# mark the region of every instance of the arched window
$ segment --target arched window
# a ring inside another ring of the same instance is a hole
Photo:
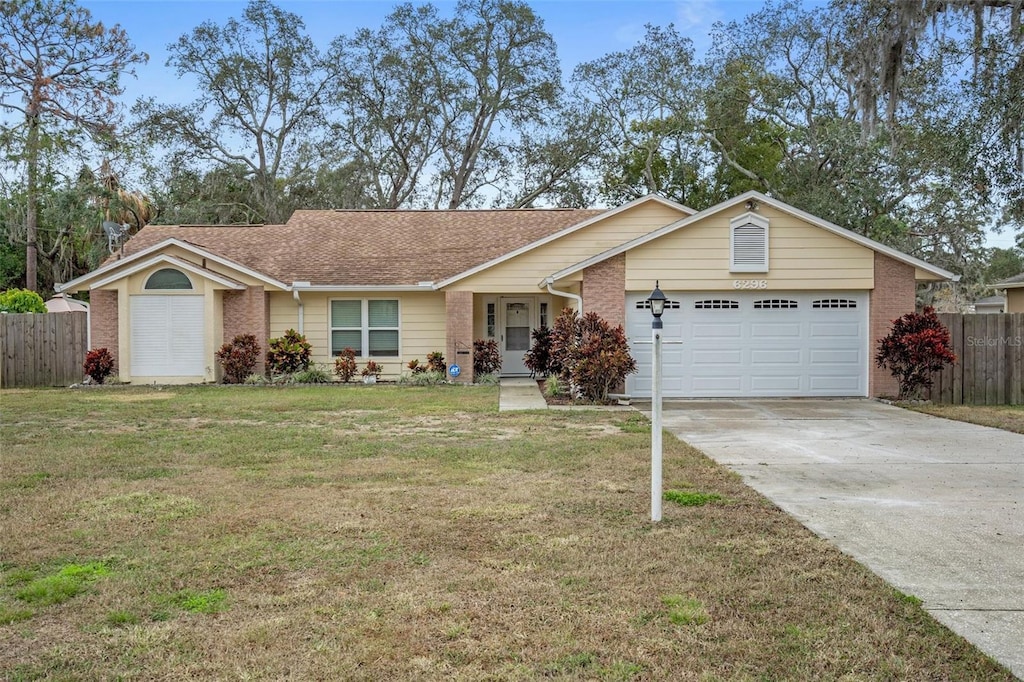
[[[189,277],[179,270],[170,268],[165,268],[157,271],[150,276],[146,282],[145,289],[150,290],[191,290],[193,287]]]

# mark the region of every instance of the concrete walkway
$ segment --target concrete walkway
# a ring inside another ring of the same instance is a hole
[[[916,596],[936,619],[1024,678],[1024,435],[924,415],[869,400],[771,400],[667,401],[664,405],[665,428],[741,475],[745,481],[822,537],[826,538],[904,593]]]
[[[547,409],[547,404],[539,389],[535,379],[525,378],[501,378],[499,386],[499,411],[506,411]]]

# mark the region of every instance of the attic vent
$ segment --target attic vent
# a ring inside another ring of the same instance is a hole
[[[768,272],[768,220],[758,214],[748,213],[731,221],[730,228],[731,255],[730,272]]]

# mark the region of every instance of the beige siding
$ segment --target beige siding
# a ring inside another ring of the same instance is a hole
[[[398,299],[400,322],[400,356],[396,358],[375,358],[376,362],[384,366],[384,378],[395,378],[401,374],[410,360],[416,359],[425,364],[427,354],[434,351],[445,351],[445,299],[443,293],[428,292],[394,293],[380,292],[364,295],[349,293],[301,293],[303,308],[303,330],[307,340],[312,346],[312,361],[331,371],[334,360],[330,355],[330,324],[329,313],[331,300]],[[298,306],[290,294],[276,293],[270,295],[270,329],[272,338],[279,337],[289,329],[298,329]],[[359,357],[357,361],[361,368],[369,358]]]
[[[1006,308],[1006,312],[1011,313],[1024,313],[1024,288],[1008,288],[1006,291],[1007,301]]]
[[[745,207],[739,206],[731,211],[715,215],[626,252],[626,289],[641,291],[650,290],[657,279],[663,290],[730,290],[735,280],[767,280],[767,290],[847,289],[854,290],[871,289],[874,285],[874,254],[872,250],[768,207],[762,207],[759,213],[769,219],[769,273],[730,273],[730,219],[745,212]]]
[[[553,273],[685,217],[674,209],[653,201],[640,205],[548,243],[451,285],[453,290],[470,290],[481,292],[514,294],[536,292],[541,281]]]

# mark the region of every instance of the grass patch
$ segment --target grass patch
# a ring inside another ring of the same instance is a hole
[[[667,503],[661,524],[649,522],[649,426],[631,412],[566,411],[498,413],[496,387],[357,386],[117,388],[83,391],[21,391],[3,406],[0,526],[4,529],[0,587],[0,621],[0,679],[538,679],[839,679],[852,673],[859,679],[1013,680],[1004,671],[861,566],[819,539],[699,452],[665,434],[665,479],[682,491],[713,491],[727,502],[691,509]],[[68,569],[68,557],[103,557],[102,569],[64,574],[79,585],[63,593],[53,584],[31,603],[15,595]],[[50,595],[73,594],[56,609],[41,605]]]
[[[704,606],[699,600],[679,595],[667,595],[662,597],[661,602],[667,609],[667,619],[675,625],[685,626],[692,625],[701,625],[708,622],[710,618]]]
[[[1024,405],[996,405],[992,406],[968,405],[900,404],[904,408],[953,420],[966,422],[1005,430],[1017,433],[1024,434]]]
[[[674,489],[664,490],[663,499],[684,506],[702,506],[711,502],[721,500],[721,495],[713,493],[704,493]]]
[[[27,603],[39,606],[49,606],[63,603],[85,591],[96,580],[111,573],[104,564],[97,562],[85,564],[66,564],[55,573],[33,579],[14,591],[14,596]]]

